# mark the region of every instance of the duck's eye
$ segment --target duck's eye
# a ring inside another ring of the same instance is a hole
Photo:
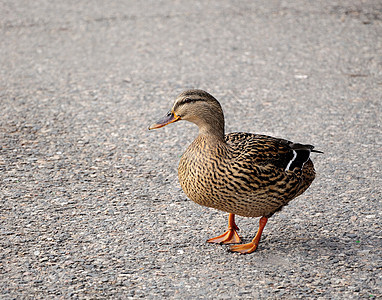
[[[198,101],[196,99],[186,98],[183,100],[183,103],[192,103]]]

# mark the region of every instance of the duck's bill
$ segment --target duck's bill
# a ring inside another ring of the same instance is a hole
[[[150,126],[149,129],[149,130],[156,129],[163,127],[169,124],[177,121],[181,119],[180,117],[170,111],[163,117],[163,118],[159,120],[155,123]]]

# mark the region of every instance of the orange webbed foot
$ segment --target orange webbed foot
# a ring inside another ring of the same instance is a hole
[[[228,230],[223,234],[219,236],[207,240],[207,242],[211,243],[228,244],[240,243],[242,241],[241,240],[237,232],[239,229],[234,220],[234,214],[230,213],[229,215],[228,224]]]
[[[225,233],[219,236],[212,238],[206,241],[209,243],[229,244],[240,243],[241,241],[241,240],[236,230],[234,229],[228,229]]]
[[[257,249],[258,244],[256,244],[252,242],[249,243],[240,245],[235,245],[230,247],[230,251],[233,252],[237,252],[241,254],[249,254],[253,252]]]
[[[257,233],[255,237],[252,241],[252,242],[245,244],[232,246],[230,247],[230,251],[235,252],[237,252],[241,254],[249,254],[253,252],[257,249],[263,230],[267,222],[268,218],[266,217],[262,217],[259,222],[259,228]]]

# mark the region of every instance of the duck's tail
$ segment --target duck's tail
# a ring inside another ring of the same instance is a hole
[[[292,170],[297,167],[298,168],[302,169],[305,163],[309,160],[310,154],[311,152],[322,153],[324,152],[318,150],[314,150],[314,146],[295,143],[292,143],[289,145],[292,151],[293,155],[291,159],[288,163],[286,167],[285,171]]]

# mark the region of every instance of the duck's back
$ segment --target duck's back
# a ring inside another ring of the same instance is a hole
[[[269,216],[293,199],[305,191],[314,179],[315,175],[313,164],[308,157],[314,146],[297,144],[285,140],[266,136],[247,133],[230,133],[225,136],[225,142],[210,141],[207,137],[199,137],[191,144],[182,157],[179,166],[179,179],[183,189],[190,199],[202,205],[222,210],[227,212],[250,217]]]

